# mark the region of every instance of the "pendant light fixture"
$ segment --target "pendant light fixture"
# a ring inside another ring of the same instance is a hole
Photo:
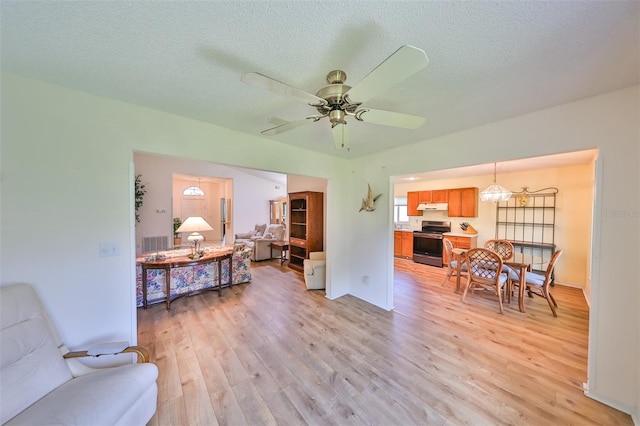
[[[497,163],[494,163],[494,183],[485,189],[480,193],[480,197],[481,201],[486,202],[492,202],[494,203],[507,201],[511,198],[512,192],[496,183],[496,173]]]

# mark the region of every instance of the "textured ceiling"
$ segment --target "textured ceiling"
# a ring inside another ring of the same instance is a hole
[[[357,157],[561,104],[639,83],[640,44],[639,1],[515,1],[511,2],[361,1],[214,1],[184,2],[118,1],[31,2],[1,1],[1,71],[18,74],[259,135],[260,131],[274,126],[267,121],[272,115],[290,121],[315,113],[313,107],[242,83],[239,76],[248,72],[260,72],[313,94],[325,84],[325,75],[336,67],[347,72],[347,84],[354,85],[399,47],[408,43],[426,51],[431,64],[424,70],[367,103],[368,107],[424,116],[428,122],[415,131],[350,121],[350,150],[336,151],[326,119],[270,138],[296,146],[346,158]]]

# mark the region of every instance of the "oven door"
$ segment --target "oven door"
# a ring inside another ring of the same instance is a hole
[[[443,267],[443,250],[442,235],[438,234],[432,234],[414,233],[413,246],[413,261],[419,263],[440,267]]]

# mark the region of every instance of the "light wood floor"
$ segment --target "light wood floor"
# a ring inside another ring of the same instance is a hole
[[[300,274],[275,261],[252,264],[253,282],[224,290],[222,298],[215,291],[174,301],[168,313],[162,304],[138,311],[139,344],[147,347],[160,372],[158,410],[149,425],[244,425],[281,424],[454,425],[461,424],[484,425],[510,424],[533,425],[632,425],[631,417],[584,396],[581,386],[586,377],[588,310],[579,290],[557,286],[552,290],[559,305],[558,318],[553,317],[543,298],[527,299],[527,314],[519,313],[516,300],[506,307],[504,316],[499,314],[496,300],[483,292],[468,295],[465,305],[453,291],[454,282],[443,288],[444,270],[396,259],[395,288],[395,311],[387,312],[349,295],[330,302],[321,291],[306,291]]]

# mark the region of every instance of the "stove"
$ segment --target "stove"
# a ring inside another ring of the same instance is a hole
[[[439,267],[443,267],[443,242],[442,244],[443,233],[451,231],[451,221],[423,221],[422,226],[420,231],[414,231],[413,246],[413,261],[419,263]]]

